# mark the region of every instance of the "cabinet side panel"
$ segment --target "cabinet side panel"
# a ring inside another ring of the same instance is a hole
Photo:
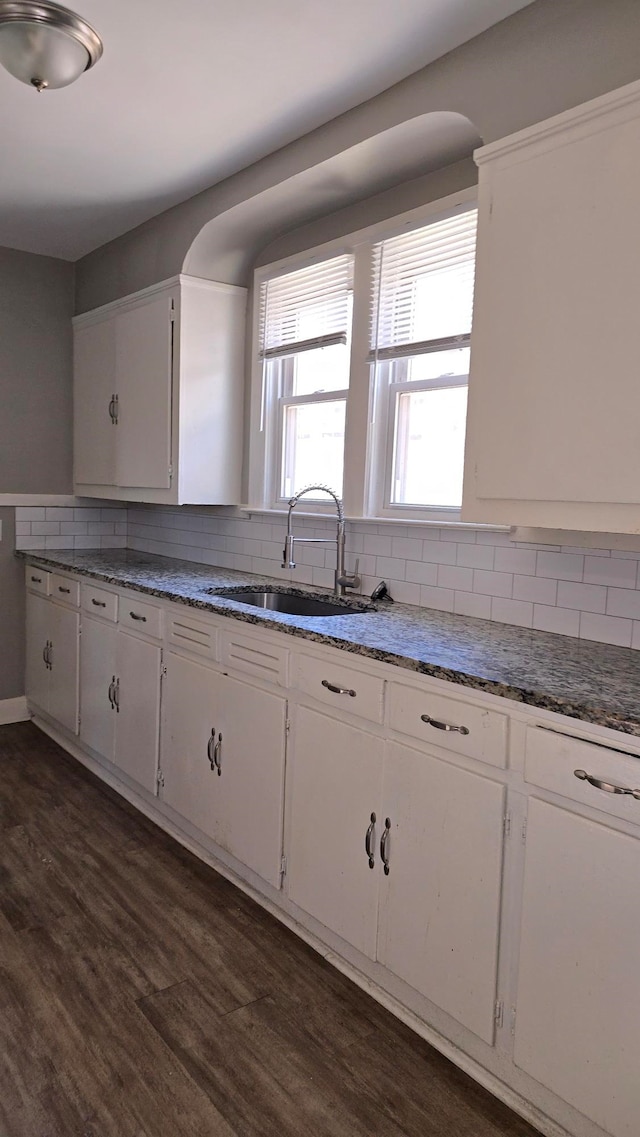
[[[180,421],[179,434],[180,500],[185,503],[236,504],[240,503],[240,482],[242,458],[242,420],[244,400],[244,359],[246,294],[244,289],[217,289],[187,282],[181,286],[180,337]]]

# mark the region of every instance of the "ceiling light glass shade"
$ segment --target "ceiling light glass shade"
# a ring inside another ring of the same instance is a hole
[[[102,43],[96,32],[74,13],[53,3],[39,3],[28,0],[0,0],[0,64],[16,78],[38,90],[61,88],[70,84],[99,59],[102,53]]]

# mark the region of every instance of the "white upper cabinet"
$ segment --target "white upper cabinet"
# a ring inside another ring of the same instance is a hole
[[[640,389],[629,345],[640,307],[640,239],[637,220],[637,187],[640,170],[640,83],[633,84],[482,149],[475,155],[479,168],[479,220],[463,505],[463,520],[598,531],[637,532],[640,524],[640,449],[637,438]]]
[[[238,504],[240,499],[246,289],[182,276],[74,319],[74,486],[77,494],[170,504]]]

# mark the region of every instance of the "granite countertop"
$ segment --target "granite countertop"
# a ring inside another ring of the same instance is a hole
[[[634,650],[396,603],[380,601],[369,611],[329,617],[302,617],[267,611],[211,594],[209,590],[244,588],[251,584],[289,591],[293,588],[280,580],[130,550],[68,551],[47,552],[27,551],[16,554],[47,569],[72,571],[89,578],[255,624],[424,674],[640,737],[640,652]],[[301,586],[296,592],[327,596],[320,590]]]

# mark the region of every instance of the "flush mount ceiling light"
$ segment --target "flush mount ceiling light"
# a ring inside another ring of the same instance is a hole
[[[55,3],[26,0],[0,0],[0,64],[16,78],[39,91],[61,88],[73,82],[100,59],[103,49],[102,41],[93,28],[73,12]]]

